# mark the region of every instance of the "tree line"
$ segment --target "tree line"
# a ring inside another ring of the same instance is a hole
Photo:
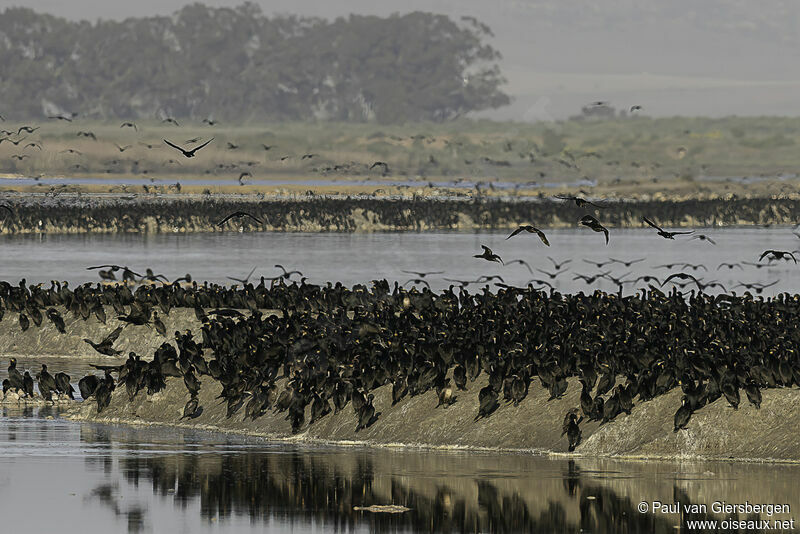
[[[225,120],[325,120],[395,122],[426,120],[445,121],[471,111],[504,106],[510,99],[500,88],[505,81],[497,63],[501,54],[488,43],[492,30],[471,16],[456,21],[446,16],[420,12],[384,17],[353,15],[332,20],[292,16],[266,17],[253,2],[233,8],[213,8],[198,4],[189,4],[171,16],[76,22],[24,8],[8,8],[0,14],[0,113],[7,118],[26,119],[68,113],[100,118],[176,117]]]

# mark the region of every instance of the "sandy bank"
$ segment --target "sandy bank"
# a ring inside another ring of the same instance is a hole
[[[306,423],[298,434],[293,435],[284,414],[268,413],[255,421],[244,421],[244,408],[228,420],[225,405],[216,399],[222,386],[206,378],[199,396],[202,413],[192,420],[181,420],[182,410],[189,397],[182,380],[168,378],[166,390],[149,397],[142,392],[129,404],[124,388],[117,388],[110,406],[98,416],[95,402],[74,407],[68,418],[112,423],[185,425],[209,430],[256,435],[278,440],[347,443],[382,446],[396,445],[450,448],[480,448],[555,453],[567,453],[567,438],[561,436],[561,423],[567,410],[579,405],[580,385],[573,380],[563,399],[548,401],[549,394],[536,383],[532,383],[529,394],[519,406],[504,404],[487,419],[475,421],[478,403],[478,392],[487,382],[483,376],[458,393],[457,402],[448,408],[436,407],[438,400],[434,391],[404,400],[391,407],[391,385],[374,390],[377,420],[368,428],[355,433],[356,417],[350,404],[339,414],[331,413],[309,426],[310,410],[306,411]],[[637,404],[630,415],[621,415],[605,426],[595,422],[581,424],[584,439],[575,452],[580,456],[661,459],[697,459],[800,462],[800,438],[795,430],[800,422],[800,413],[795,407],[800,400],[800,390],[764,389],[762,408],[758,410],[746,403],[734,411],[722,398],[694,414],[685,431],[673,433],[673,416],[680,403],[681,390],[677,388],[651,401]]]
[[[105,325],[93,315],[86,320],[75,317],[61,306],[57,307],[65,321],[66,334],[59,333],[51,321],[45,317],[40,327],[35,326],[32,320],[28,331],[22,332],[16,314],[6,310],[6,315],[0,323],[0,353],[3,357],[18,356],[52,356],[99,360],[108,360],[113,358],[99,353],[83,340],[87,338],[95,342],[99,342],[120,324],[112,307],[105,306],[107,321]],[[126,326],[115,343],[114,348],[121,351],[120,356],[112,360],[127,358],[128,352],[133,351],[143,356],[150,355],[165,341],[170,341],[176,330],[184,331],[190,328],[195,334],[199,333],[200,324],[192,309],[176,308],[167,316],[159,314],[166,327],[168,337],[162,337],[152,327],[131,325]]]

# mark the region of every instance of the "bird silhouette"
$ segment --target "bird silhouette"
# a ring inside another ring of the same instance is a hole
[[[473,257],[487,260],[487,261],[498,262],[504,264],[502,260],[498,255],[494,254],[490,248],[484,245],[481,245],[482,249],[483,249],[483,253],[478,255],[474,255]]]
[[[579,222],[583,225],[586,226],[596,232],[603,232],[605,235],[606,245],[609,241],[609,232],[597,219],[592,216],[587,214],[582,217]]]
[[[216,224],[217,226],[221,226],[231,219],[238,217],[248,217],[252,219],[256,222],[263,225],[264,223],[262,220],[254,216],[249,213],[242,211],[237,211],[228,215],[217,223]]]
[[[766,250],[759,256],[759,261],[762,261],[764,257],[768,256],[772,259],[776,260],[783,259],[787,259],[791,258],[797,265],[797,261],[795,257],[792,252],[785,251],[771,250]]]
[[[566,201],[571,201],[575,203],[577,207],[583,207],[587,205],[594,206],[601,209],[605,209],[607,207],[599,205],[580,197],[567,195],[555,195],[555,198]]]
[[[190,150],[186,150],[179,146],[174,144],[167,140],[163,139],[166,144],[180,151],[185,157],[189,158],[194,157],[197,151],[203,148],[213,141],[214,139],[213,137],[204,143]]]
[[[244,279],[240,279],[232,277],[227,277],[228,279],[241,283],[243,287],[247,284],[250,278],[253,274],[257,267],[256,265]]]
[[[650,226],[658,230],[657,234],[667,239],[674,239],[674,235],[680,235],[691,234],[695,231],[681,232],[669,232],[664,230],[657,225],[651,221],[647,217],[643,217],[643,221],[647,223]]]
[[[521,225],[509,235],[506,239],[509,239],[519,234],[524,231],[530,233],[536,233],[541,240],[546,246],[551,246],[545,234],[540,230],[531,225]]]
[[[690,240],[698,239],[702,241],[706,241],[710,243],[712,245],[716,245],[716,242],[712,239],[704,234],[698,234],[691,237]]]

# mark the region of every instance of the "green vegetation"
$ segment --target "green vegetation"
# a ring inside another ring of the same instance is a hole
[[[444,121],[471,111],[506,105],[510,99],[498,89],[504,81],[496,63],[500,54],[483,41],[492,34],[489,28],[468,16],[457,22],[445,16],[418,12],[387,17],[352,16],[331,21],[290,16],[267,18],[256,4],[247,2],[236,8],[212,8],[199,4],[188,5],[170,17],[129,18],[123,21],[75,22],[21,8],[9,8],[0,14],[0,91],[4,116],[21,120],[63,114],[105,118],[165,117],[232,120],[328,120],[389,123],[425,120]]]

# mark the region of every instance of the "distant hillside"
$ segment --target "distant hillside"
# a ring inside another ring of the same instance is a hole
[[[0,14],[0,114],[11,120],[75,113],[98,118],[183,117],[231,120],[294,120],[325,119],[390,123],[408,120],[447,120],[468,112],[506,105],[510,99],[499,89],[504,80],[497,65],[500,54],[485,42],[492,35],[488,27],[469,17],[455,21],[446,16],[419,12],[386,17],[352,16],[331,21],[291,16],[267,18],[255,4],[247,3],[235,8],[211,8],[198,4],[188,5],[170,17],[131,18],[121,21],[76,22],[22,8],[9,8]]]

